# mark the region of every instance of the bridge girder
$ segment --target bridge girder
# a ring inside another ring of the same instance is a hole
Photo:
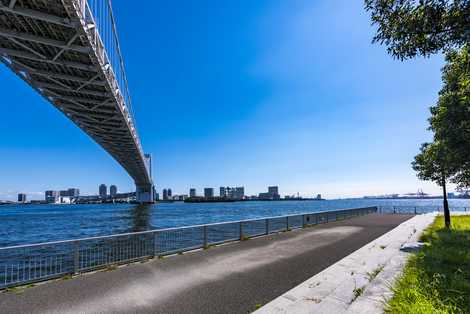
[[[47,7],[36,0],[0,0],[0,60],[15,73],[50,102],[90,136],[118,161],[134,180],[142,201],[153,201],[153,186],[149,157],[143,153],[139,138],[129,109],[130,101],[119,45],[115,31],[111,7],[108,13],[112,23],[115,48],[110,51],[100,34],[93,13],[86,0],[49,0]]]

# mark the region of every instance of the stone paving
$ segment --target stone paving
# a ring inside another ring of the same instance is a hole
[[[255,312],[256,314],[273,313],[293,313],[297,314],[310,313],[382,313],[387,300],[392,296],[391,288],[394,282],[400,275],[409,254],[400,250],[401,246],[407,243],[416,242],[423,230],[433,222],[438,213],[430,213],[416,216],[404,222],[397,227],[361,248],[272,301]]]

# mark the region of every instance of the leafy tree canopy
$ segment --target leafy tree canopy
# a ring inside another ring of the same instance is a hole
[[[373,39],[375,43],[385,44],[389,53],[400,60],[412,58],[418,55],[427,56],[445,50],[458,49],[470,42],[470,0],[365,0],[365,9],[371,13],[372,24],[378,27],[377,32]]]
[[[429,180],[434,182],[441,186],[445,183],[445,180],[454,174],[451,158],[449,158],[449,153],[445,145],[440,142],[435,142],[431,143],[424,143],[421,147],[420,152],[412,163],[412,167],[417,173],[418,178],[425,180]]]
[[[439,99],[436,105],[431,108],[430,128],[434,133],[435,140],[445,144],[447,153],[449,154],[456,172],[453,177],[452,181],[462,187],[470,187],[470,45],[466,45],[459,51],[452,51],[447,54],[446,59],[447,63],[442,70],[443,87],[439,93]]]

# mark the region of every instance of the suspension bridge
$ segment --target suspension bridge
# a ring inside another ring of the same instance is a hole
[[[109,153],[129,174],[134,180],[136,187],[136,198],[139,203],[150,203],[154,201],[155,191],[152,180],[151,155],[144,153],[140,142],[132,112],[132,104],[112,8],[111,0],[0,0],[0,59],[10,69],[71,120]]]

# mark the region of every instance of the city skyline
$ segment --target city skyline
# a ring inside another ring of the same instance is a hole
[[[326,2],[294,1],[286,11],[287,4],[268,2],[262,4],[245,1],[232,7],[222,4],[200,6],[168,4],[160,9],[154,26],[156,39],[145,53],[135,44],[141,39],[132,22],[139,14],[124,3],[115,3],[119,25],[126,25],[126,31],[120,34],[139,132],[144,146],[154,157],[155,180],[158,188],[171,185],[175,191],[184,191],[191,184],[200,190],[206,186],[218,186],[216,182],[230,182],[231,187],[248,183],[246,194],[256,194],[270,184],[279,184],[287,194],[309,195],[319,193],[328,198],[411,192],[421,188],[432,194],[439,194],[439,188],[431,183],[419,182],[409,165],[421,142],[431,139],[426,130],[429,105],[434,103],[440,84],[441,56],[404,62],[391,60],[382,47],[369,44],[374,30],[361,4],[343,1],[338,11]],[[4,136],[0,150],[2,154],[0,189],[0,199],[14,200],[19,192],[25,192],[28,199],[41,199],[45,190],[59,190],[65,186],[79,186],[83,194],[93,194],[99,182],[114,182],[125,191],[134,190],[133,183],[123,169],[95,143],[29,87],[2,66],[0,70],[0,79],[9,91],[0,105],[6,118],[0,129]],[[144,64],[146,53],[154,54],[154,64]],[[159,25],[174,25],[169,33],[159,29]],[[182,17],[176,24],[171,18],[177,14]],[[148,66],[152,76],[141,70]]]

